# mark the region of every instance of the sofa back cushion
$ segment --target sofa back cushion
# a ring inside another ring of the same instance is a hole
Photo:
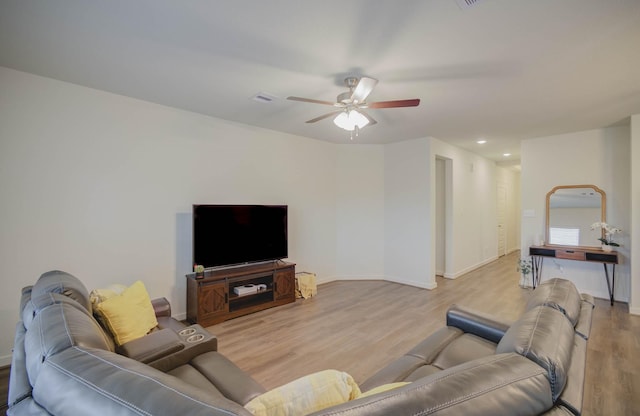
[[[575,327],[579,320],[582,306],[582,299],[576,287],[570,280],[555,278],[542,283],[532,292],[526,308],[528,310],[543,305],[556,309],[563,313],[570,322]]]
[[[165,415],[252,416],[249,412],[238,404],[154,369],[144,364],[108,351],[74,346],[48,358],[42,365],[39,378],[34,385],[33,394],[34,400],[51,414],[62,415]]]
[[[48,293],[57,293],[69,297],[73,299],[83,306],[91,313],[91,304],[89,294],[86,288],[82,282],[71,274],[58,270],[54,270],[42,274],[38,280],[33,286],[31,290],[31,297],[33,298]]]
[[[539,415],[554,406],[545,370],[531,361],[515,353],[486,356],[427,376],[395,389],[365,397],[313,413],[309,416],[377,416],[400,415],[472,415],[483,416],[508,415]]]
[[[528,311],[508,329],[505,335],[497,346],[496,353],[504,353],[515,352],[531,360],[546,370],[548,378],[552,391],[554,402],[562,392],[567,381],[567,376],[571,362],[571,354],[574,343],[574,330],[570,323],[560,311],[546,306],[540,306]]]
[[[34,385],[44,361],[66,349],[78,346],[82,347],[114,351],[113,342],[92,316],[88,315],[87,311],[75,306],[69,301],[63,301],[45,307],[38,312],[33,319],[25,335],[25,343],[26,365],[27,371],[31,385]]]
[[[24,326],[28,329],[36,315],[42,310],[51,305],[65,303],[90,317],[90,312],[82,305],[70,297],[57,293],[48,292],[50,293],[44,293],[40,295],[31,297],[25,304],[22,310],[22,318]]]

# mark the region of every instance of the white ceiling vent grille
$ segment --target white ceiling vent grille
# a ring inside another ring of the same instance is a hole
[[[251,98],[255,101],[263,103],[270,103],[278,99],[277,98],[277,97],[271,94],[269,94],[264,92],[260,92],[255,95]]]
[[[484,0],[455,0],[456,4],[461,8],[459,9],[467,9],[478,4],[479,3],[483,1]]]

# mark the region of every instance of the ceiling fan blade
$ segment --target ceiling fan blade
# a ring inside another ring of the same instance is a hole
[[[287,97],[288,101],[289,100],[319,104],[334,106],[337,103],[327,101],[311,99],[299,97],[291,96]]]
[[[414,107],[420,105],[420,99],[407,99],[403,100],[397,100],[376,102],[367,104],[364,108],[387,108],[410,107]]]
[[[364,102],[378,82],[378,80],[373,78],[366,77],[362,77],[358,82],[351,96],[351,100],[356,103]]]
[[[337,111],[331,112],[309,120],[305,122],[307,123],[314,123],[321,120],[325,119],[343,112],[343,110],[339,110]]]

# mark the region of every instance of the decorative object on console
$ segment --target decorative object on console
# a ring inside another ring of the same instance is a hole
[[[610,225],[605,222],[596,222],[591,225],[591,229],[594,230],[600,228],[604,231],[604,237],[597,238],[602,244],[602,249],[608,252],[612,251],[612,247],[618,247],[621,245],[613,241],[613,235],[623,232],[621,229]]]
[[[519,259],[517,267],[517,271],[521,273],[522,277],[520,282],[520,286],[524,288],[528,288],[528,280],[527,275],[531,274],[532,268],[532,263],[530,259]]]
[[[196,265],[198,264],[194,265],[194,271],[196,274],[196,278],[203,278],[204,276],[204,266],[202,265]]]

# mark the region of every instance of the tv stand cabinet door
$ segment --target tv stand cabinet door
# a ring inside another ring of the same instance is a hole
[[[295,269],[292,267],[288,268],[279,270],[274,273],[274,301],[286,299],[295,299]]]
[[[200,287],[198,295],[198,323],[206,326],[215,323],[222,322],[229,311],[228,295],[226,287],[226,282],[207,283],[203,283]]]

